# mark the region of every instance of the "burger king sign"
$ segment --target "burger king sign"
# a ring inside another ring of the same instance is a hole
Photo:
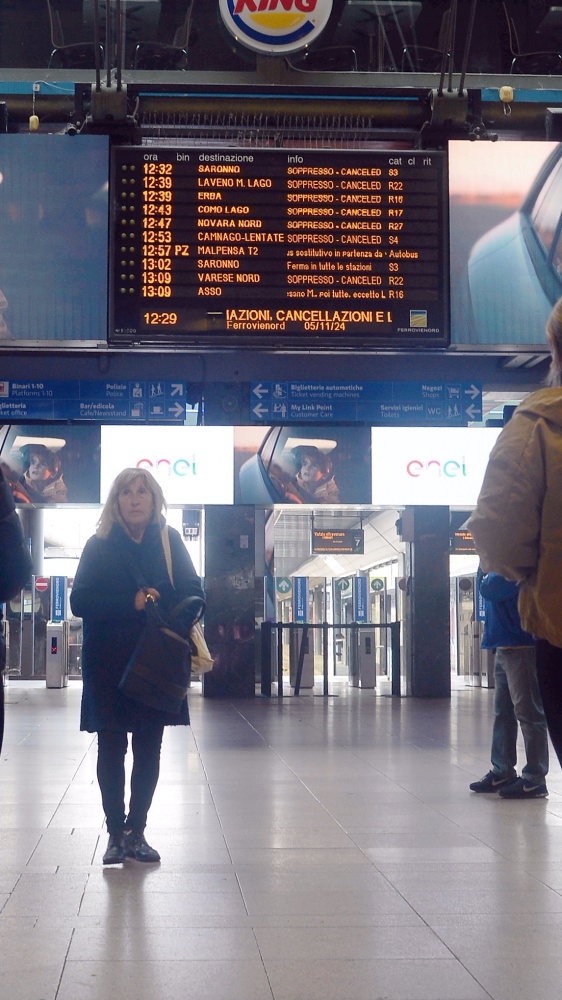
[[[290,53],[304,48],[317,38],[325,28],[332,10],[332,0],[219,0],[221,16],[227,28],[239,43],[255,51],[270,55]]]

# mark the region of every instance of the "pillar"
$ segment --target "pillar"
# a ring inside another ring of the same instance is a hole
[[[253,506],[226,506],[212,505],[205,509],[205,585],[207,605],[205,616],[205,636],[215,663],[212,671],[204,676],[203,691],[205,697],[253,697],[255,693],[256,661],[255,620],[255,513]]]
[[[415,697],[449,698],[451,691],[450,638],[450,588],[449,579],[450,519],[449,508],[444,506],[421,506],[406,508],[403,519],[403,537],[406,542],[406,569],[407,593],[405,625],[409,640],[405,643],[410,693]]]

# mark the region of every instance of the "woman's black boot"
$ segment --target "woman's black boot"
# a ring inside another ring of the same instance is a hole
[[[107,847],[103,857],[103,864],[118,864],[123,863],[126,855],[124,843],[124,834],[121,832],[117,834],[110,834]]]

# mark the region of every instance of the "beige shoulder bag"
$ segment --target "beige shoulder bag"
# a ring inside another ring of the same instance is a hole
[[[213,669],[213,660],[205,640],[202,625],[198,622],[192,626],[190,633],[191,663],[192,673],[201,675]],[[170,583],[174,584],[171,552],[168,529],[168,526],[164,525],[162,529],[162,541]]]

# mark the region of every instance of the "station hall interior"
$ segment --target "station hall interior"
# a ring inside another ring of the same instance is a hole
[[[552,1000],[560,994],[562,906],[562,773],[551,751],[547,798],[525,803],[470,793],[468,785],[488,770],[494,710],[494,657],[481,649],[482,617],[475,581],[479,561],[466,527],[493,444],[516,406],[545,383],[550,361],[544,323],[562,288],[562,6],[547,0],[26,0],[0,0],[0,463],[10,482],[34,564],[30,584],[6,606],[5,734],[0,759],[0,996],[17,1000]],[[178,529],[206,589],[205,634],[216,666],[189,689],[191,725],[167,730],[147,835],[163,856],[160,864],[102,865],[107,835],[96,776],[97,735],[79,731],[82,630],[68,603],[84,541],[94,532],[111,481],[124,465],[149,468],[163,485],[169,524]],[[49,451],[55,486],[41,497],[26,474],[34,447]],[[315,492],[306,479],[313,460],[323,471]]]

